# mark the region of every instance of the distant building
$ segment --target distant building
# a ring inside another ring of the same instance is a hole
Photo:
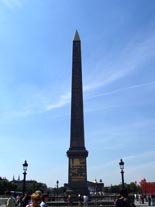
[[[35,180],[26,180],[26,188],[28,189],[32,189],[36,187],[36,188],[39,187],[40,189],[38,190],[43,190],[41,191],[46,192],[47,190],[47,185],[43,183],[38,182]],[[17,185],[17,186],[18,189],[22,189],[23,185],[23,181],[22,179],[21,181],[19,176],[17,180],[13,177],[13,180],[10,182],[12,183],[16,185]]]
[[[87,181],[88,189],[90,193],[90,194],[95,195],[100,195],[104,193],[104,184],[100,179],[100,182],[95,182]]]

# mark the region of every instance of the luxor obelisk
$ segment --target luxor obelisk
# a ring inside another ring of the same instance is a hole
[[[82,78],[82,71],[81,50],[81,43],[79,35],[77,31],[76,31],[73,42],[73,46],[72,67],[72,81],[71,102],[71,121],[70,142],[70,147],[68,151],[67,150],[67,155],[69,159],[68,181],[68,187],[72,190],[74,194],[88,194],[87,179],[87,164],[86,159],[88,155],[88,152],[85,147],[84,128],[84,122],[83,103],[83,99]]]

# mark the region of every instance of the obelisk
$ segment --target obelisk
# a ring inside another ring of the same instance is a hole
[[[68,151],[67,150],[67,155],[69,159],[68,185],[71,190],[72,190],[74,194],[88,194],[87,179],[87,166],[86,159],[88,155],[88,152],[85,147],[84,128],[84,121],[83,104],[82,71],[81,50],[81,43],[79,35],[77,31],[76,31],[73,42],[72,71],[72,81],[71,102],[71,121],[70,142],[70,147]]]

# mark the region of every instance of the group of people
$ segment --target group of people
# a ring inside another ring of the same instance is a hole
[[[148,206],[152,206],[150,205],[155,206],[155,195],[153,194],[145,194],[141,193],[143,194],[135,194],[134,197],[135,195],[135,199],[138,203],[139,200],[139,204],[146,204],[144,203],[148,202]]]
[[[30,196],[27,194],[26,194],[22,197],[21,198],[18,194],[15,198],[11,193],[12,192],[8,192],[8,194],[9,198],[8,198],[6,203],[6,207],[48,207],[47,204],[47,202],[49,198],[48,194],[44,193],[41,192],[41,191],[37,191]]]
[[[84,194],[85,195],[78,194],[78,198],[77,196],[78,201],[78,205],[80,207],[82,206],[87,207],[88,206],[88,202],[89,198],[88,195]],[[72,207],[73,205],[73,204],[74,198],[75,200],[76,202],[77,200],[75,198],[76,197],[73,197],[69,194],[67,198],[68,207]]]
[[[14,197],[11,193],[11,192],[8,193],[9,197],[7,200],[6,207],[48,207],[47,204],[49,198],[48,194],[44,193],[41,192],[41,191],[37,191],[30,196],[27,194],[26,194],[22,197],[19,196],[19,195],[14,198]],[[128,196],[127,190],[123,189],[120,193],[119,197],[118,198],[115,202],[115,206],[118,207],[135,207],[134,202],[129,201]],[[78,197],[79,205],[80,207],[83,202],[84,206],[85,207],[89,206],[88,205],[88,196],[86,195],[81,196],[79,193]],[[70,207],[71,205],[71,198],[72,197],[68,196],[68,203]]]
[[[134,199],[129,198],[131,199],[129,199],[127,190],[126,189],[122,189],[120,192],[120,194],[118,198],[116,199],[115,204],[116,207],[136,207],[134,203]]]
[[[78,197],[78,206],[81,206],[83,202],[84,207],[87,207],[88,205],[88,201],[89,199],[87,195],[83,195],[83,196],[79,194]]]

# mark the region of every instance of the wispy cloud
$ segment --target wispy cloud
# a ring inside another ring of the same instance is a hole
[[[143,161],[146,160],[152,160],[150,158],[154,157],[155,155],[155,150],[151,150],[147,151],[144,151],[140,153],[135,152],[137,153],[134,155],[133,154],[128,156],[124,157],[124,160],[128,160],[129,161],[133,164],[134,163],[136,163],[136,159],[142,159]]]
[[[68,93],[65,94],[61,96],[59,101],[57,103],[53,104],[51,104],[47,105],[45,110],[48,110],[46,111],[51,110],[57,108],[63,107],[64,106],[70,102],[71,95],[72,94],[68,92]]]
[[[46,97],[42,94],[36,95],[32,94],[33,98],[31,97],[32,102],[27,103],[27,105],[23,106],[22,105],[18,107],[9,109],[1,110],[0,114],[0,118],[4,121],[5,120],[16,118],[20,118],[29,116],[37,114],[40,114],[46,112],[50,110],[54,110],[54,109],[63,107],[69,103],[70,102],[71,94],[72,93],[67,93],[64,95],[62,95],[57,103],[52,104],[48,103],[50,102],[47,97]]]
[[[149,37],[145,40],[139,43],[133,42],[133,41],[127,45],[125,49],[122,51],[120,56],[117,61],[110,65],[102,65],[102,61],[99,65],[98,63],[98,68],[95,68],[91,80],[89,78],[89,83],[85,84],[83,88],[84,88],[84,93],[91,93],[95,91],[124,77],[128,75],[136,70],[140,70],[139,66],[152,57],[155,56],[154,49],[155,51],[155,39],[152,35],[152,37]],[[122,91],[131,89],[138,88],[155,84],[154,80],[153,82],[150,82],[141,84],[137,84],[127,87],[118,89],[108,92],[94,95],[90,96],[90,98],[94,98],[98,96],[109,95],[113,93],[117,93]],[[55,108],[59,108],[64,106],[70,102],[70,94],[68,91],[67,93],[61,96],[59,100],[56,104],[52,104],[46,107],[46,110],[51,110]],[[98,76],[94,75],[98,73]]]
[[[118,157],[114,156],[117,158],[109,160],[108,157],[104,163],[104,167],[108,167],[106,168],[115,166],[118,162],[120,158],[124,158],[122,159],[126,162],[124,163],[128,163],[128,168],[135,166],[134,167],[134,168],[138,168],[143,167],[150,164],[151,162],[152,164],[152,157],[154,157],[155,155],[155,150],[150,151],[149,149],[149,151],[139,152],[135,152],[137,153],[133,155],[133,152],[132,155],[122,157]],[[93,166],[100,169],[103,167],[103,165],[101,164],[102,165],[98,164],[99,165]]]
[[[98,93],[98,89],[102,88],[107,85],[112,83],[128,75],[136,70],[140,70],[140,66],[150,58],[155,57],[154,49],[155,51],[155,37],[149,36],[144,40],[140,42],[131,41],[126,47],[126,48],[122,50],[120,56],[115,58],[116,59],[113,63],[111,59],[112,64],[104,63],[103,65],[102,60],[93,71],[92,79],[89,79],[89,83],[84,85],[84,92],[87,98],[93,98],[101,96],[109,95],[114,93],[118,93],[122,91],[143,87],[146,87],[150,85],[154,85],[155,81],[139,84],[132,85],[127,87],[121,88],[116,89],[111,91]],[[41,113],[63,107],[70,103],[71,98],[71,94],[68,90],[67,92],[61,95],[57,99],[58,101],[54,103],[50,103],[49,99],[46,103],[39,100],[37,101],[37,105],[32,103],[32,105],[27,107],[28,106],[22,107],[25,108],[18,111],[14,110],[13,112],[5,113],[12,117],[15,116],[19,117],[20,116],[27,116],[32,114]],[[20,0],[2,0],[8,6],[22,6],[22,1]]]
[[[2,2],[7,8],[12,9],[16,8],[17,7],[21,7],[22,5],[23,0],[1,0]]]
[[[137,84],[122,88],[120,88],[110,91],[102,93],[99,93],[95,94],[90,97],[91,99],[94,98],[98,97],[103,96],[109,95],[117,93],[128,90],[137,88],[146,87],[153,85],[155,85],[155,81],[151,81],[153,82],[141,83],[143,84]]]
[[[34,111],[30,108],[26,107],[28,108],[22,109],[15,110],[15,109],[1,112],[0,111],[0,115],[1,119],[5,120],[6,118],[6,120],[9,119],[21,117],[25,117],[31,115],[35,113],[35,111]]]
[[[123,47],[121,52],[120,50],[112,60],[107,57],[107,62],[102,63],[102,59],[97,65],[94,71],[95,72],[90,75],[93,77],[89,78],[89,83],[87,83],[84,87],[84,91],[92,91],[112,83],[124,77],[125,77],[136,70],[140,70],[140,66],[149,60],[150,58],[155,57],[155,52],[154,54],[155,46],[155,38],[152,34],[152,36],[149,35],[144,39],[138,42],[135,39],[131,40],[124,49]]]
[[[128,183],[136,181],[138,182],[144,178],[144,177],[148,180],[153,181],[154,179],[154,172],[149,170],[155,165],[155,161],[152,161],[152,157],[154,157],[155,155],[155,151],[147,151],[139,153],[138,152],[134,155],[127,156],[121,157],[116,157],[115,159],[107,159],[104,161],[104,165],[99,162],[93,163],[90,168],[95,174],[95,170],[99,172],[98,176],[104,176],[105,181],[109,186],[110,182],[114,184],[120,182],[120,178],[118,172],[119,168],[118,163],[120,159],[120,158],[124,158],[123,159],[125,163],[125,182]],[[105,169],[108,169],[106,172]]]

